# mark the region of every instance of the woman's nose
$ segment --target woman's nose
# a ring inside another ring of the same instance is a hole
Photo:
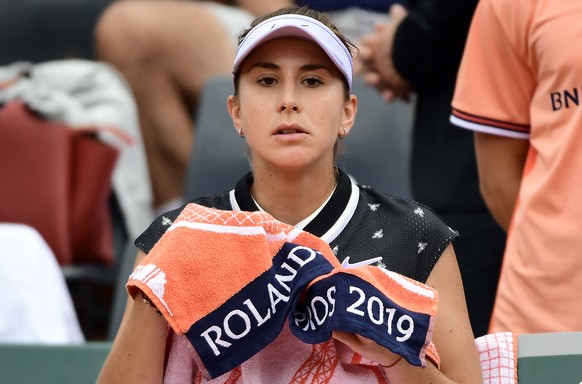
[[[281,99],[279,105],[279,111],[281,112],[290,111],[295,112],[299,112],[300,108],[299,107],[300,103],[299,102],[296,88],[290,85],[283,87],[281,94]]]
[[[282,112],[286,111],[288,107],[287,106],[286,104],[282,104],[280,110]],[[291,106],[290,105],[290,109],[295,112],[298,112],[298,107],[295,105]]]

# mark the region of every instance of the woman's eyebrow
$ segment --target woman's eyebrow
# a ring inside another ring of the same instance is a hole
[[[280,66],[274,63],[270,62],[255,62],[257,63],[253,63],[249,69],[250,70],[254,69],[255,68],[274,69],[278,69],[281,67]]]
[[[280,66],[272,62],[261,61],[259,62],[253,63],[249,69],[250,70],[255,69],[253,68],[273,69],[273,70],[282,68]],[[310,63],[301,66],[300,69],[304,71],[312,71],[322,69],[329,70],[328,66],[323,64],[315,63]]]
[[[311,71],[318,70],[320,69],[329,70],[328,66],[322,64],[314,63],[309,63],[311,64],[306,64],[302,66],[301,67],[302,70]]]

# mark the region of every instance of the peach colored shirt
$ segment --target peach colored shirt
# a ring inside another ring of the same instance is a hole
[[[515,211],[510,229],[493,317],[492,331],[510,331],[521,333],[582,330],[582,147],[582,6],[581,0],[481,0],[475,14],[458,77],[453,103],[452,122],[466,129],[530,141],[530,148]]]

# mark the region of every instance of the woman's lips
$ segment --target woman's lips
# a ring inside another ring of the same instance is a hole
[[[283,129],[278,131],[277,134],[289,134],[298,133],[302,133],[302,132],[296,129]]]
[[[299,134],[306,133],[304,130],[297,126],[282,126],[277,129],[276,134],[279,135],[295,134]]]

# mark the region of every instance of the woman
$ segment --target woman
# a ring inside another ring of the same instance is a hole
[[[310,378],[299,376],[299,382],[327,377],[326,382],[458,383],[481,382],[480,366],[466,310],[462,285],[451,241],[457,235],[429,209],[416,203],[386,196],[370,188],[358,186],[342,171],[333,166],[337,141],[348,136],[356,115],[357,99],[350,92],[352,76],[351,45],[323,14],[301,8],[284,9],[258,19],[241,35],[233,69],[235,92],[228,100],[228,108],[238,134],[248,142],[253,171],[239,182],[234,190],[217,196],[195,199],[195,203],[224,210],[265,211],[280,221],[304,229],[328,242],[341,262],[348,263],[371,262],[430,285],[439,292],[439,307],[432,339],[441,358],[440,370],[430,363],[425,369],[413,366],[399,356],[371,341],[355,334],[335,333],[328,356],[334,361],[333,370],[313,369]],[[200,382],[201,377],[187,351],[169,330],[166,322],[143,300],[130,300],[119,332],[100,376],[100,382],[144,383],[175,382]],[[259,383],[290,382],[288,367],[302,348],[311,348],[283,335],[242,365],[238,380],[228,373],[218,378],[215,382],[248,382]],[[179,209],[160,216],[135,243],[142,251],[138,256],[138,264],[164,233],[168,223],[181,213]],[[377,364],[372,367],[345,361],[346,348]]]

